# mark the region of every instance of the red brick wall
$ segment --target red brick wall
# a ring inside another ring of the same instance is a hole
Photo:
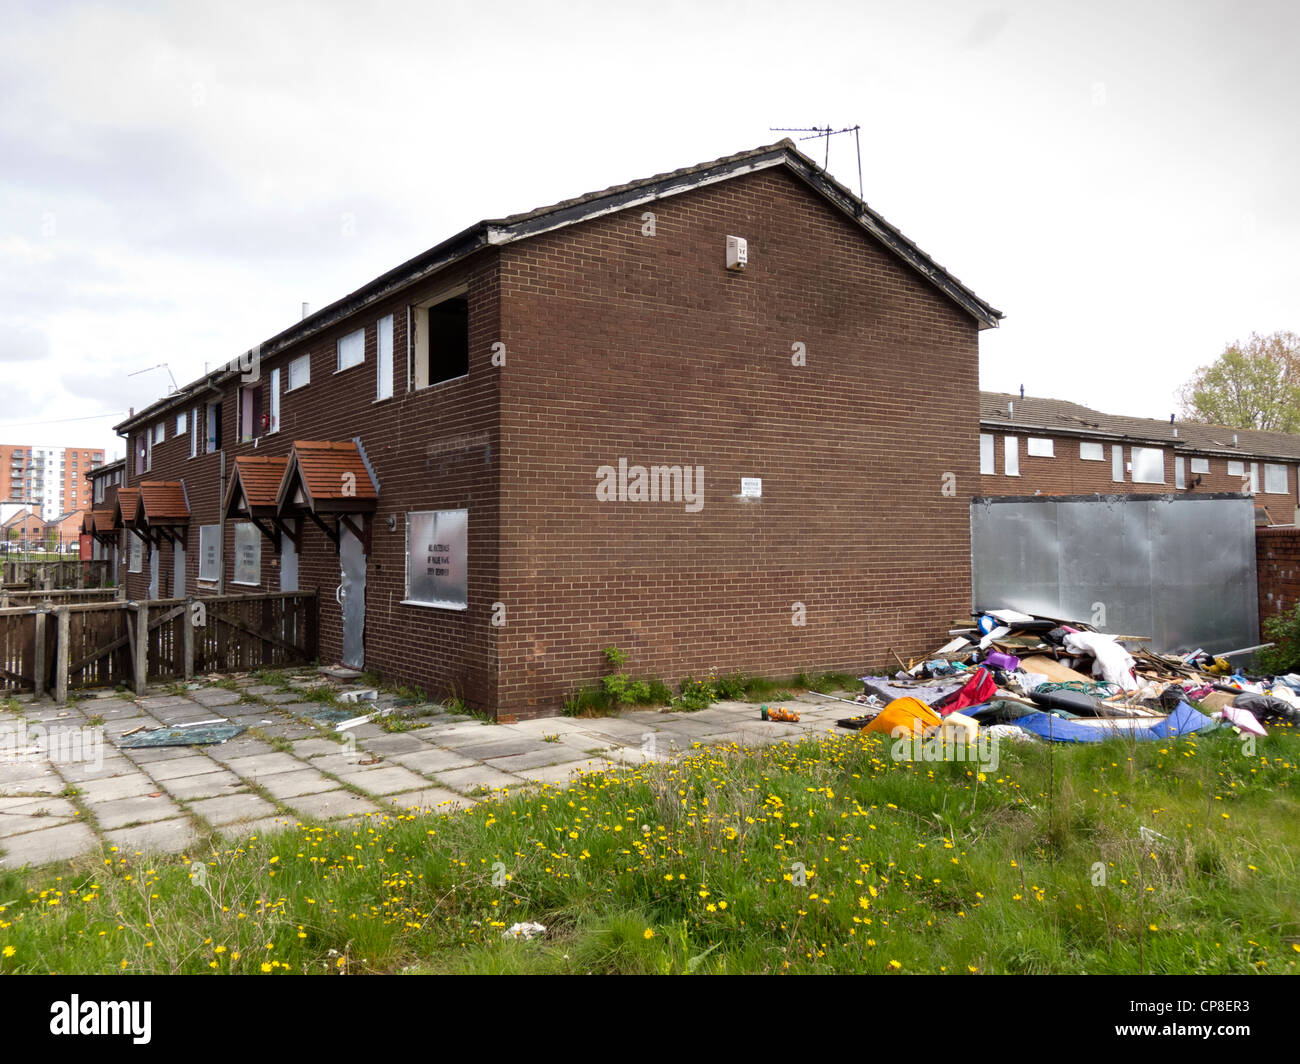
[[[607,672],[601,649],[613,643],[629,652],[628,670],[676,681],[688,674],[738,670],[768,675],[888,665],[892,648],[905,655],[933,649],[970,605],[968,502],[977,485],[977,329],[971,319],[788,175],[769,172],[721,184],[508,247],[502,252],[503,334],[509,353],[503,380],[503,594],[509,621],[501,636],[502,704],[522,716],[554,709],[576,685]],[[689,514],[682,503],[596,501],[596,471],[622,458],[630,464],[703,466],[705,507]],[[725,237],[731,233],[749,241],[749,266],[742,274],[724,270]],[[741,477],[762,478],[761,502],[738,501]],[[643,212],[656,215],[656,236],[642,236]],[[806,345],[806,366],[791,365],[795,342]],[[797,602],[806,609],[806,625],[792,625]]]
[[[1264,620],[1292,611],[1300,599],[1300,527],[1256,528],[1257,576],[1261,630]]]
[[[480,254],[460,268],[471,284],[469,377],[415,393],[406,393],[406,307],[434,291],[433,281],[261,362],[261,382],[305,350],[312,354],[311,384],[282,398],[281,431],[252,445],[235,443],[235,384],[227,387],[222,440],[229,471],[237,454],[286,454],[293,439],[361,439],[381,483],[367,586],[366,664],[392,679],[445,695],[453,688],[473,705],[523,717],[555,712],[575,687],[607,671],[601,649],[614,643],[630,652],[629,670],[676,681],[688,673],[741,670],[768,675],[889,665],[893,657],[930,651],[970,606],[969,499],[978,485],[977,329],[973,320],[788,174],[768,170],[655,203],[657,236],[642,236],[642,207]],[[470,607],[464,612],[403,605],[406,511],[464,507],[469,510]],[[189,456],[188,437],[175,438],[173,409],[147,479],[185,481],[193,516],[186,555],[190,594],[216,590],[197,583],[199,525],[218,521],[220,455]],[[689,514],[682,503],[601,503],[596,498],[596,469],[628,463],[704,466],[704,509]],[[337,660],[342,649],[334,546],[309,523],[305,528],[298,586],[320,590],[322,659]],[[375,405],[375,321],[395,314],[395,398]],[[366,362],[335,375],[335,340],[365,324]],[[750,266],[739,275],[723,269],[727,234],[750,240]],[[762,501],[738,501],[741,477],[762,477]],[[261,586],[278,589],[274,554],[264,542]],[[228,522],[223,563],[231,592],[234,530]],[[146,594],[148,565],[127,581],[131,596]],[[160,563],[160,592],[171,592],[171,551]],[[492,344],[506,344],[506,365],[492,366]],[[806,366],[791,364],[795,342],[806,345]],[[505,626],[491,624],[497,602],[505,608]],[[790,623],[801,603],[807,623]],[[138,481],[131,456],[126,483]]]
[[[1123,483],[1112,480],[1111,441],[1103,442],[1104,461],[1085,460],[1080,457],[1080,438],[1048,433],[1015,433],[1019,442],[1019,476],[1006,475],[1004,439],[1010,432],[993,432],[995,473],[980,475],[980,493],[984,495],[1079,494],[1099,493],[1154,493],[1175,491],[1175,454],[1171,448],[1164,447],[1164,485],[1135,483],[1127,469]],[[1186,483],[1190,485],[1200,476],[1200,485],[1183,489],[1194,492],[1241,492],[1242,478],[1228,475],[1226,457],[1208,456],[1209,473],[1191,473],[1191,454],[1184,453]],[[1288,465],[1288,492],[1284,494],[1264,493],[1264,460],[1258,460],[1260,492],[1256,496],[1259,505],[1268,507],[1275,521],[1288,523],[1293,520],[1300,479],[1295,463],[1272,463]],[[1030,435],[1054,440],[1054,457],[1028,456],[1027,440]],[[1125,466],[1131,461],[1133,444],[1124,445]],[[1249,474],[1251,458],[1243,457],[1245,468]]]

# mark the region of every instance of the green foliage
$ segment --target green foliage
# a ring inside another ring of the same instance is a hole
[[[1281,432],[1300,432],[1300,336],[1290,332],[1278,332],[1265,337],[1253,333],[1247,343],[1231,343],[1213,364],[1199,368],[1194,378],[1185,384],[1180,394],[1184,416],[1191,420],[1237,428]]]
[[[1263,625],[1264,639],[1275,643],[1276,647],[1268,648],[1256,652],[1256,664],[1258,672],[1270,675],[1276,675],[1290,672],[1300,666],[1300,603],[1290,613],[1266,619]]]

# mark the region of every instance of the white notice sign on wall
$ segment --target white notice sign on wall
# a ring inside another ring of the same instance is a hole
[[[741,478],[741,496],[748,498],[760,498],[762,495],[762,483],[761,478]]]

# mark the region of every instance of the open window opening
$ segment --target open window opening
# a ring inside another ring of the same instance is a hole
[[[467,288],[463,288],[411,308],[410,349],[410,390],[417,390],[468,375],[469,358],[468,307]]]

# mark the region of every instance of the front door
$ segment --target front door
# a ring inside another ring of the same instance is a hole
[[[293,541],[289,536],[282,533],[280,537],[280,591],[285,592],[298,591],[298,561],[296,549]]]
[[[364,665],[364,639],[366,560],[363,543],[344,525],[340,530],[339,552],[341,569],[341,579],[336,596],[342,608],[343,648],[343,665],[360,670]]]
[[[185,594],[186,579],[185,568],[185,548],[179,541],[173,544],[172,598],[183,598]]]

